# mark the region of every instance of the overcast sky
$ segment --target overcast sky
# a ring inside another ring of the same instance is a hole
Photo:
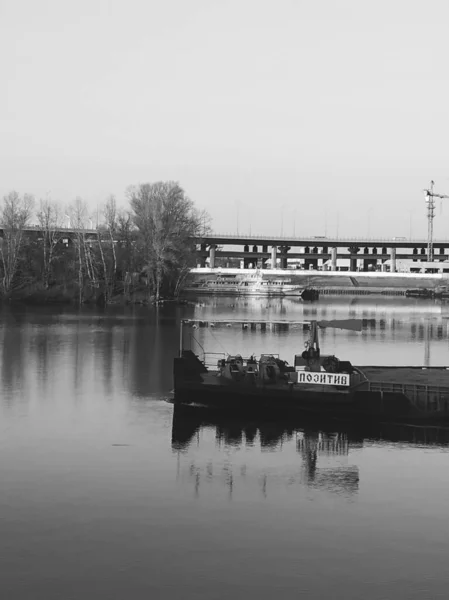
[[[209,209],[216,232],[267,233],[334,235],[359,235],[410,236],[426,236],[424,189],[433,178],[439,193],[449,193],[449,119],[448,32],[449,4],[444,0],[313,0],[0,0],[0,71],[3,76],[0,97],[0,196],[14,189],[60,200],[64,205],[81,195],[94,210],[112,192],[122,202],[127,185],[162,180],[177,180],[199,207]],[[435,227],[437,237],[449,238],[449,199],[437,204]]]

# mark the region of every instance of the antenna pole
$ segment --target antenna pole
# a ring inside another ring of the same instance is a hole
[[[429,262],[433,262],[433,222],[435,211],[435,202],[433,190],[434,188],[434,183],[433,179],[430,183],[430,187],[427,196],[426,200],[427,204],[428,228],[427,258]]]
[[[182,357],[183,345],[183,320],[181,317],[180,324],[180,331],[179,350],[179,355],[180,359]]]
[[[430,183],[429,189],[424,190],[426,193],[427,213],[428,221],[428,233],[427,256],[427,261],[432,262],[434,258],[433,235],[433,221],[435,213],[435,196],[441,199],[445,198],[446,200],[449,196],[440,194],[434,193],[434,183],[433,179]]]

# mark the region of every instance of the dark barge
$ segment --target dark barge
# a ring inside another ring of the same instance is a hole
[[[350,361],[340,360],[335,356],[321,354],[318,338],[318,328],[331,327],[361,331],[362,322],[354,319],[327,321],[309,321],[310,333],[305,352],[295,355],[292,366],[275,354],[244,357],[238,354],[224,356],[217,359],[215,365],[208,364],[207,353],[201,358],[190,349],[184,348],[183,325],[195,326],[198,321],[182,320],[180,354],[174,361],[174,403],[195,404],[240,412],[268,412],[275,416],[281,413],[299,413],[337,418],[363,420],[387,420],[405,422],[449,423],[449,369],[444,367],[378,366],[354,366]],[[253,325],[247,321],[246,326]],[[284,324],[291,322],[279,321]]]

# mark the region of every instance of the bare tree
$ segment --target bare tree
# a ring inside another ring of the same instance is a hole
[[[78,258],[78,274],[79,296],[79,302],[83,303],[84,275],[86,275],[94,287],[98,287],[98,280],[96,274],[96,267],[91,245],[93,243],[86,238],[86,224],[89,219],[88,215],[87,204],[78,196],[68,210],[71,226],[75,234],[75,242]]]
[[[55,257],[55,250],[57,245],[61,238],[62,218],[61,212],[59,206],[47,199],[45,200],[40,199],[40,208],[37,214],[37,218],[42,231],[43,241],[43,257],[44,261],[43,278],[44,287],[48,289],[52,272],[52,268]]]
[[[23,244],[23,232],[31,216],[34,203],[33,196],[26,194],[21,197],[17,192],[13,191],[3,197],[3,206],[1,210],[1,222],[3,229],[3,238],[0,244],[0,254],[3,274],[2,283],[2,291],[6,294],[10,292],[17,272],[20,255]]]
[[[118,216],[115,196],[110,195],[107,200],[105,206],[104,211],[105,223],[107,232],[108,232],[112,256],[112,271],[109,283],[111,292],[112,295],[115,284],[117,269],[117,258],[115,246],[115,239],[114,239],[117,229],[117,218]],[[107,276],[105,271],[105,280]]]
[[[134,221],[140,233],[147,273],[153,285],[156,303],[160,298],[162,285],[173,288],[183,272],[191,262],[194,249],[194,238],[199,234],[204,223],[203,215],[199,215],[192,202],[185,194],[184,190],[175,182],[170,181],[150,184],[143,184],[129,188],[127,192],[134,215]]]
[[[106,228],[110,231],[114,232],[117,228],[117,219],[118,213],[115,196],[111,194],[107,199],[104,208],[104,216]]]
[[[120,274],[123,282],[123,291],[125,296],[129,295],[131,281],[133,280],[133,274],[136,270],[136,261],[135,228],[131,211],[120,208],[117,212],[117,260],[118,274]]]

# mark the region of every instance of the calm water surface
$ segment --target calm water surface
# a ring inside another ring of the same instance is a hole
[[[340,598],[345,599],[446,598],[448,594],[449,518],[449,431],[406,427],[359,430],[341,424],[225,419],[206,411],[176,410],[167,402],[172,388],[172,359],[179,345],[179,316],[203,319],[235,318],[294,319],[364,317],[363,333],[327,330],[322,337],[322,348],[360,364],[449,364],[448,312],[445,305],[399,299],[347,299],[307,305],[287,300],[222,300],[205,299],[183,308],[166,308],[159,310],[57,311],[5,309],[0,313],[0,525],[0,597],[8,600],[189,598]],[[303,348],[304,334],[300,328],[288,331],[219,331],[200,327],[194,334],[204,346],[231,352],[277,351],[287,359]]]

